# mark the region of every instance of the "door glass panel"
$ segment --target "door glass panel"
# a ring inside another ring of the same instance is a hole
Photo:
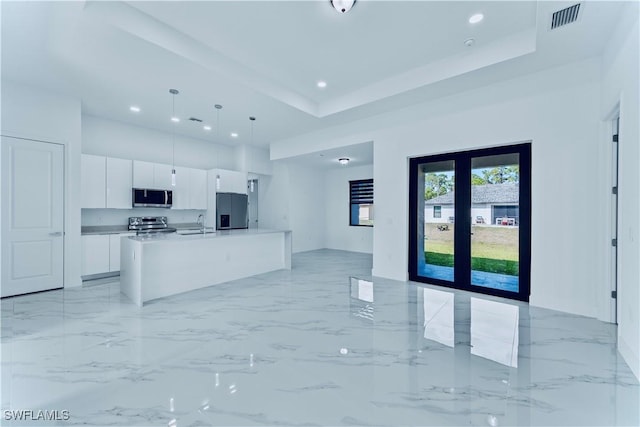
[[[429,278],[454,282],[454,256],[455,200],[454,193],[455,163],[452,159],[447,161],[431,162],[419,165],[418,172],[418,194],[418,252],[417,257],[418,275]]]
[[[517,293],[519,289],[519,234],[520,214],[519,210],[520,190],[520,161],[518,153],[476,157],[471,158],[471,285],[479,286]]]

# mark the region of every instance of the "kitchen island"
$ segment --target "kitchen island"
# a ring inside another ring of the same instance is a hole
[[[220,230],[214,233],[179,235],[174,233],[149,236],[132,236],[121,240],[121,260],[120,283],[121,292],[127,296],[141,308],[145,302],[221,283],[281,269],[291,269],[291,230],[244,229],[242,230]]]

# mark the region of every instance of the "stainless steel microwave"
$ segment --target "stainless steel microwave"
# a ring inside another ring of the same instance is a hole
[[[133,207],[150,207],[171,208],[172,204],[172,190],[143,189],[133,188],[132,191],[132,203]]]

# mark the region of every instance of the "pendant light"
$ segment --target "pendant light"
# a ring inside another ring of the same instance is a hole
[[[172,186],[176,186],[176,181],[175,158],[175,125],[179,120],[175,115],[175,96],[180,92],[176,89],[170,89],[169,91],[172,95],[172,115],[171,119],[172,123],[172,161],[171,184]]]
[[[256,119],[255,117],[251,116],[249,118],[251,125],[251,147],[248,149],[252,150],[253,149],[254,135],[254,123]],[[254,193],[254,183],[255,179],[251,179],[250,182],[250,192]]]
[[[355,5],[356,1],[357,0],[330,0],[331,5],[339,12],[341,13],[345,13],[349,11]]]
[[[215,104],[214,106],[216,109],[216,125],[217,127],[216,132],[217,136],[216,137],[218,145],[220,143],[219,139],[220,125],[220,119],[219,117],[220,111],[223,107],[219,104]],[[217,171],[216,180],[216,190],[220,190],[221,186],[221,178],[219,172],[220,171]],[[216,160],[218,168],[219,168],[219,152],[218,150],[218,155]]]

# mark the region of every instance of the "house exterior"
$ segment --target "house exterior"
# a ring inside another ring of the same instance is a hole
[[[502,184],[495,184],[477,185],[472,187],[472,205],[471,216],[473,224],[518,225],[519,217],[518,183],[504,183]],[[425,201],[425,212],[424,217],[426,223],[442,223],[453,222],[455,208],[454,204],[455,196],[455,190]]]

